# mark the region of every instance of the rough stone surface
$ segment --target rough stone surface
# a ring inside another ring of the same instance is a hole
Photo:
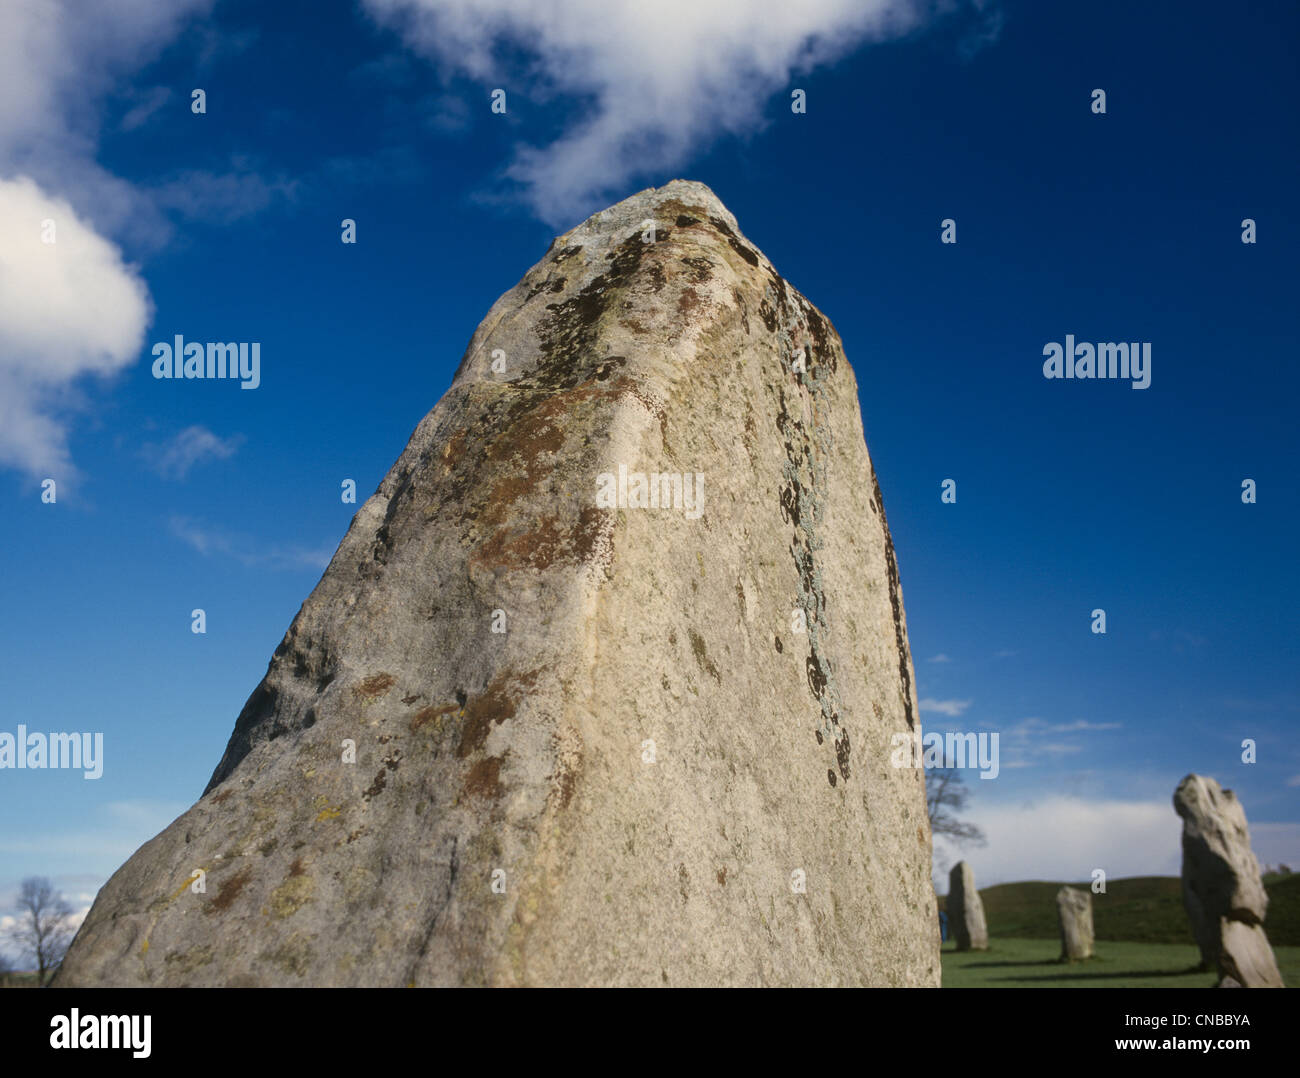
[[[1205,967],[1216,971],[1221,979],[1232,979],[1245,988],[1284,986],[1263,926],[1269,901],[1251,845],[1244,809],[1231,790],[1223,790],[1215,779],[1190,774],[1181,781],[1173,797],[1175,811],[1183,820],[1182,851],[1182,887],[1184,903]]]
[[[955,939],[958,950],[986,950],[988,946],[988,932],[982,903],[974,882],[973,871],[967,862],[961,861],[952,868],[950,875],[947,902],[951,933]]]
[[[300,610],[245,707],[202,800],[130,858],[99,894],[58,978],[63,985],[939,985],[940,973],[923,772],[890,767],[891,735],[920,727],[897,565],[862,427],[855,379],[832,324],[780,277],[706,186],[678,181],[620,202],[564,235],[481,322],[451,385],[352,524],[321,581]],[[703,512],[597,505],[599,473],[703,473]],[[204,894],[187,884],[197,868],[206,872]],[[355,764],[342,761],[345,739],[355,742]]]
[[[1062,945],[1061,960],[1076,961],[1092,957],[1094,952],[1094,929],[1091,893],[1063,886],[1057,893],[1056,900]]]

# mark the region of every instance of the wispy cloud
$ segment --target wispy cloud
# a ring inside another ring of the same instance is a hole
[[[132,104],[120,121],[119,126],[122,131],[132,131],[144,125],[156,113],[171,100],[174,95],[171,87],[157,86],[146,90],[130,90],[127,95]]]
[[[280,177],[270,180],[242,156],[232,159],[231,169],[220,172],[209,170],[185,170],[175,173],[149,189],[156,205],[190,219],[216,224],[227,225],[265,210],[278,198],[292,200],[296,195],[299,185],[297,181]]]
[[[1049,725],[1045,731],[1049,733],[1061,733],[1091,731],[1103,731],[1114,730],[1122,728],[1122,724],[1118,722],[1107,722],[1095,723],[1084,720],[1077,720],[1073,722]]]
[[[1023,720],[1014,726],[1007,729],[1006,733],[1017,736],[1031,736],[1077,732],[1089,732],[1113,730],[1123,728],[1120,722],[1107,722],[1095,723],[1084,720],[1078,720],[1062,723],[1051,723],[1035,716]]]
[[[219,555],[229,557],[248,567],[287,571],[322,570],[329,564],[334,548],[323,545],[315,547],[260,542],[249,537],[214,528],[184,516],[172,516],[167,523],[173,535],[205,556]]]
[[[363,0],[364,6],[383,25],[396,27],[413,48],[436,61],[445,72],[465,73],[486,90],[502,88],[520,104],[568,98],[581,109],[576,119],[547,144],[519,146],[504,173],[540,217],[557,226],[575,223],[603,204],[632,178],[674,169],[719,136],[752,134],[768,122],[770,98],[793,87],[792,78],[839,59],[864,44],[891,40],[921,29],[941,17],[965,21],[964,49],[997,36],[997,6],[985,0],[754,0],[741,4],[702,3],[697,0],[657,0],[653,3],[612,3],[607,0]],[[788,96],[776,106],[788,113]]]
[[[951,661],[950,657],[944,653],[940,653],[926,660],[931,663],[947,663]]]
[[[936,700],[929,698],[919,700],[920,711],[946,715],[950,717],[959,717],[971,704],[972,700]]]
[[[1077,741],[1046,740],[1064,734],[1087,734],[1122,729],[1120,722],[1093,722],[1086,720],[1075,720],[1064,722],[1050,722],[1038,717],[1030,717],[1002,729],[1002,769],[1009,770],[1038,766],[1058,761],[1063,757],[1084,751],[1084,745]]]
[[[244,440],[242,435],[236,434],[225,440],[203,426],[195,425],[184,429],[168,441],[161,443],[147,443],[140,448],[140,455],[150,468],[166,479],[184,479],[195,465],[208,460],[222,460],[232,457]]]

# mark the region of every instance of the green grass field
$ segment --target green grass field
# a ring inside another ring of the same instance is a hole
[[[1096,939],[1145,943],[1190,944],[1194,942],[1181,897],[1181,883],[1177,877],[1144,877],[1108,880],[1106,894],[1093,894],[1094,927]],[[1062,882],[1024,881],[979,890],[991,939],[1060,939],[1054,898]],[[1264,881],[1270,902],[1264,928],[1273,946],[1300,946],[1300,872],[1286,876],[1267,876]],[[1080,890],[1090,890],[1090,881],[1069,883]],[[946,897],[939,897],[939,910],[945,909]]]
[[[1060,945],[1058,940],[1011,938],[991,938],[989,951],[957,953],[952,942],[942,945],[942,987],[947,988],[1003,987],[1212,988],[1215,975],[1195,969],[1200,956],[1195,944],[1098,941],[1094,958],[1073,964],[1059,963]],[[1273,948],[1287,987],[1300,987],[1300,947],[1290,946]]]
[[[1108,881],[1106,894],[1093,894],[1096,957],[1073,965],[1059,963],[1060,946],[1055,897],[1061,882],[1027,881],[990,887],[979,891],[989,928],[990,951],[957,953],[951,939],[942,949],[942,987],[1212,987],[1215,975],[1195,969],[1200,959],[1182,902],[1178,877],[1143,877]],[[1300,874],[1264,877],[1270,901],[1265,927],[1287,987],[1300,987]],[[1090,881],[1069,884],[1082,890],[1091,890]],[[946,898],[939,897],[939,910],[946,908]]]

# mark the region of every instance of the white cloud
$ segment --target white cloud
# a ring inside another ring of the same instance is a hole
[[[169,441],[161,444],[147,444],[141,448],[141,455],[153,470],[165,478],[183,479],[195,465],[206,460],[222,460],[233,456],[244,439],[238,434],[224,440],[203,426],[195,425],[184,429]]]
[[[214,0],[115,0],[112,4],[86,3],[75,0],[6,0],[0,7],[0,175],[28,174],[47,190],[69,199],[100,232],[112,232],[128,222],[150,230],[162,227],[145,196],[94,162],[105,97],[126,75],[156,59],[189,19],[208,10]]]
[[[326,546],[311,548],[296,545],[266,544],[241,535],[214,528],[184,516],[172,516],[168,523],[171,533],[205,556],[220,555],[230,557],[251,568],[261,567],[276,570],[323,570],[332,558],[334,549]]]
[[[59,415],[72,383],[85,374],[112,375],[131,363],[138,354],[151,313],[148,291],[134,267],[125,263],[119,250],[96,232],[64,200],[51,196],[30,179],[0,180],[0,233],[6,240],[0,247],[0,464],[18,468],[34,478],[68,479],[75,475],[69,452],[67,422]],[[53,222],[55,243],[41,241],[46,221]]]
[[[1010,736],[1021,737],[1063,733],[1106,731],[1122,728],[1122,724],[1117,722],[1092,723],[1086,720],[1075,720],[1064,723],[1050,723],[1040,718],[1031,716],[1005,732]]]
[[[951,860],[965,859],[972,865],[978,887],[1025,880],[1086,881],[1096,867],[1106,871],[1107,877],[1177,875],[1181,872],[1181,823],[1168,802],[1096,801],[1060,796],[1007,806],[975,805],[962,817],[984,830],[987,846],[956,849],[942,844]]]
[[[1033,767],[1045,762],[1057,762],[1063,756],[1083,751],[1083,744],[1044,740],[1048,735],[1099,732],[1121,729],[1122,724],[1117,722],[1094,723],[1087,720],[1074,720],[1066,722],[1053,723],[1038,717],[1029,717],[1001,731],[1003,757],[1001,765],[1003,769]]]
[[[962,859],[971,863],[978,887],[1029,880],[1090,881],[1093,869],[1104,869],[1109,880],[1137,876],[1178,876],[1181,872],[1181,823],[1167,798],[1155,801],[1093,800],[1070,796],[1055,796],[1009,805],[974,804],[961,817],[984,830],[987,845],[958,847],[936,838],[937,859],[950,864]],[[1300,864],[1300,823],[1250,823],[1252,848],[1260,864]]]
[[[213,0],[116,0],[111,5],[70,0],[6,0],[0,6],[0,234],[5,241],[0,250],[0,466],[16,467],[33,478],[71,479],[75,476],[68,445],[68,408],[75,382],[85,374],[112,375],[136,359],[151,312],[147,291],[137,272],[106,237],[130,222],[137,238],[164,227],[149,197],[103,169],[95,161],[104,97],[124,75],[156,58],[186,19],[209,8]],[[122,122],[133,127],[162,102],[157,92],[137,100]],[[41,243],[41,221],[55,221],[57,243]]]
[[[927,698],[919,700],[919,706],[922,712],[926,712],[942,714],[952,717],[959,717],[971,704],[972,700],[937,700]]]
[[[548,145],[519,145],[506,173],[540,217],[555,225],[572,224],[596,209],[631,178],[676,167],[719,135],[752,133],[766,124],[770,98],[797,86],[790,79],[847,54],[865,43],[897,38],[926,24],[938,13],[962,10],[990,29],[997,14],[983,1],[965,5],[948,0],[761,0],[735,5],[695,0],[656,0],[652,3],[612,3],[608,0],[361,0],[379,23],[399,28],[410,45],[450,70],[463,72],[487,90],[501,88],[533,104],[563,95],[583,103],[584,113]],[[788,112],[788,95],[773,106]]]
[[[230,171],[220,173],[207,170],[182,170],[149,189],[156,205],[164,209],[172,210],[187,218],[225,225],[259,212],[269,206],[276,196],[292,198],[297,190],[297,182],[283,178],[268,180],[253,168],[247,159],[238,156],[232,159]]]
[[[951,661],[949,656],[944,653],[940,653],[926,660],[931,663],[947,663]]]
[[[1047,726],[1047,731],[1054,733],[1084,731],[1102,731],[1118,729],[1122,727],[1121,723],[1115,722],[1093,723],[1086,720],[1076,720],[1072,722]]]

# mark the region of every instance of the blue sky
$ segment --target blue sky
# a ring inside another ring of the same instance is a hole
[[[1297,682],[1296,271],[1300,12],[1290,3],[1254,5],[1225,25],[1220,6],[978,2],[900,5],[908,19],[868,20],[875,3],[756,4],[753,14],[725,18],[683,2],[617,15],[576,0],[562,22],[532,21],[527,4],[365,0],[281,3],[126,0],[112,9],[36,26],[26,4],[0,14],[0,266],[0,484],[8,572],[0,627],[8,668],[0,727],[104,732],[105,774],[0,770],[0,906],[23,875],[50,874],[83,907],[115,867],[198,797],[268,659],[350,523],[341,480],[368,497],[449,382],[476,323],[570,225],[632,192],[679,176],[709,183],[780,271],[835,322],[860,383],[864,423],[895,539],[926,730],[1000,731],[1002,770],[996,781],[967,780],[989,846],[965,850],[979,881],[1177,873],[1179,824],[1169,798],[1189,770],[1214,776],[1242,797],[1261,861],[1300,863],[1300,686]],[[149,348],[180,333],[188,339],[261,342],[261,386],[154,380]],[[1152,385],[1044,380],[1042,348],[1065,338],[1152,342]],[[70,280],[19,230],[50,214],[60,225],[57,249],[85,251],[95,272]],[[43,478],[59,480],[57,505],[41,503]],[[940,244],[941,219],[957,221],[957,244]],[[340,243],[341,219],[357,221],[358,243]],[[1093,608],[1107,610],[1107,634],[1089,631]],[[791,113],[791,89],[807,91],[807,114]],[[940,503],[943,479],[957,480],[957,504]],[[489,111],[495,87],[507,89],[506,115]],[[190,633],[194,607],[207,611],[207,634]],[[1257,481],[1258,503],[1241,503],[1242,479]],[[1258,243],[1240,242],[1245,217],[1257,221]],[[1242,739],[1256,739],[1257,763],[1241,762]],[[193,88],[207,91],[207,113],[191,112]],[[1107,91],[1106,114],[1090,111],[1093,89]]]

